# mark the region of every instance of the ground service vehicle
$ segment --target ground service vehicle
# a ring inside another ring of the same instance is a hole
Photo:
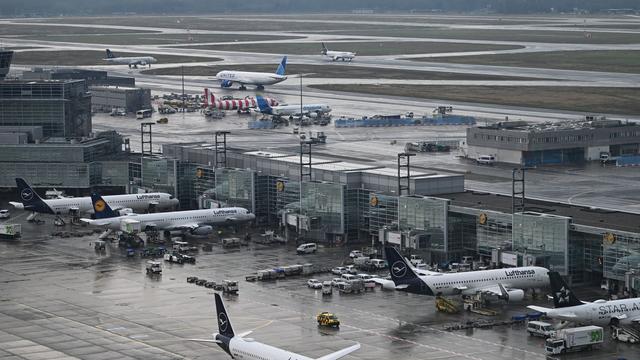
[[[142,119],[151,117],[152,115],[153,110],[151,109],[145,109],[141,110],[138,110],[136,113],[136,118],[138,119]]]
[[[359,250],[354,250],[350,252],[349,257],[351,258],[355,258],[362,257],[363,255],[361,251]]]
[[[10,217],[10,212],[8,210],[4,209],[0,210],[0,219],[5,219]]]
[[[336,267],[332,269],[331,272],[336,275],[341,275],[345,273],[347,273],[347,269],[344,267]]]
[[[157,261],[147,261],[146,266],[146,273],[149,274],[160,274],[162,271],[161,263]]]
[[[183,257],[176,253],[165,253],[164,256],[164,260],[170,262],[174,263],[183,264],[184,262],[182,258]]]
[[[555,335],[548,338],[545,342],[545,349],[547,354],[558,354],[575,351],[588,350],[592,349],[596,345],[603,343],[603,328],[598,326],[592,326],[569,328],[556,331]]]
[[[223,280],[222,285],[222,289],[223,293],[229,293],[236,294],[238,291],[238,285],[237,281],[227,280]]]
[[[371,259],[370,262],[372,267],[376,269],[382,269],[386,268],[387,264],[386,264],[385,260],[379,259]]]
[[[178,254],[182,259],[184,263],[196,264],[196,258],[193,256],[185,254]]]
[[[322,284],[322,295],[331,295],[332,293],[332,291],[333,285],[331,281],[323,281]]]
[[[307,285],[309,288],[316,289],[321,289],[323,285],[322,284],[321,282],[316,279],[310,279],[307,281]]]
[[[334,314],[327,312],[323,312],[317,315],[317,321],[319,326],[335,327],[339,327],[340,323],[339,319]]]
[[[315,253],[317,250],[317,244],[315,243],[307,243],[305,244],[300,244],[302,245],[298,246],[297,251],[298,254],[306,254]]]
[[[476,163],[479,165],[487,165],[491,166],[495,164],[496,160],[494,156],[492,155],[482,155],[477,157]]]
[[[535,335],[545,337],[545,338],[551,336],[556,332],[552,324],[546,322],[538,321],[529,321],[527,325],[527,332],[531,335]]]

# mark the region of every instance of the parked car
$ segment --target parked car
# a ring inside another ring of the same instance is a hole
[[[331,281],[331,285],[334,287],[338,287],[339,285],[340,284],[345,282],[345,280],[341,278],[333,278]]]
[[[10,213],[9,210],[3,209],[1,210],[0,211],[0,219],[5,219],[10,217]]]
[[[341,276],[342,279],[346,281],[355,280],[353,279],[358,279],[355,275],[347,273],[343,273]]]
[[[298,254],[306,254],[315,253],[317,250],[317,244],[315,243],[307,243],[305,244],[301,244],[296,250]]]
[[[349,257],[353,259],[354,258],[362,257],[363,255],[363,253],[359,250],[354,250],[350,252]]]
[[[322,288],[322,284],[319,280],[315,279],[310,279],[307,281],[307,285],[309,288],[316,289],[320,289]]]
[[[355,265],[349,265],[345,267],[347,268],[346,269],[347,273],[352,274],[357,274],[358,270]]]
[[[333,286],[332,281],[323,281],[322,284],[322,295],[331,295]]]
[[[332,269],[331,272],[336,275],[342,275],[343,273],[347,273],[347,269],[344,267],[336,267]]]

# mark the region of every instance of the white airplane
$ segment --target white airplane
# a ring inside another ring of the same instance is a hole
[[[30,211],[34,214],[29,217],[29,220],[33,219],[37,213],[57,215],[68,214],[72,212],[72,210],[82,214],[92,214],[94,209],[92,202],[91,197],[75,197],[51,199],[43,199],[21,178],[16,178],[16,182],[18,190],[18,194],[22,202],[9,202],[17,209]],[[149,210],[150,206],[154,206],[158,210],[167,210],[174,209],[180,202],[169,193],[145,193],[143,194],[133,194],[105,196],[104,199],[110,206],[114,210],[122,214],[135,211],[143,212]]]
[[[221,71],[216,74],[216,79],[221,81],[220,86],[223,88],[231,87],[233,83],[240,83],[240,90],[246,90],[246,85],[256,85],[258,89],[263,90],[265,85],[272,85],[283,81],[287,79],[285,75],[287,56],[284,56],[275,73],[255,72],[225,70]]]
[[[601,325],[620,324],[624,325],[633,323],[640,324],[640,298],[633,298],[609,301],[600,299],[593,302],[582,302],[577,298],[557,272],[549,272],[552,294],[555,308],[549,308],[532,305],[526,307],[528,308],[543,313],[549,318],[583,324]]]
[[[259,95],[255,97],[259,108],[254,111],[275,116],[300,116],[301,108],[300,104],[290,105],[286,105],[270,106],[265,98]],[[303,104],[302,109],[302,115],[306,115],[313,117],[331,112],[331,107],[325,104]]]
[[[391,276],[395,289],[413,293],[433,296],[438,295],[475,295],[479,293],[496,296],[500,299],[508,301],[521,301],[524,297],[524,289],[545,287],[549,285],[548,270],[541,267],[524,267],[466,272],[456,273],[443,273],[421,270],[418,274],[412,265],[406,261],[394,247],[385,247],[385,252]],[[387,288],[391,284],[383,283]]]
[[[219,294],[215,293],[215,299],[218,327],[218,333],[212,334],[213,339],[188,339],[192,341],[211,343],[215,343],[234,359],[251,360],[337,360],[361,348],[359,343],[327,355],[315,359],[311,358],[275,347],[258,342],[251,338],[245,337],[251,333],[250,331],[239,334],[235,334]]]
[[[333,61],[337,61],[339,60],[351,62],[355,57],[356,53],[352,52],[334,51],[328,50],[323,41],[322,43],[322,47],[321,54],[328,57]]]
[[[133,65],[136,69],[138,65],[144,66],[148,65],[150,68],[152,63],[157,63],[157,59],[151,56],[133,57],[117,57],[114,53],[109,50],[111,49],[106,49],[106,58],[102,59],[105,61],[117,64],[125,64],[129,66],[130,69]]]
[[[250,213],[246,209],[238,207],[194,210],[166,212],[162,213],[136,214],[131,214],[121,215],[112,210],[101,196],[93,193],[91,197],[93,204],[96,220],[83,218],[80,220],[90,225],[102,227],[108,230],[120,230],[122,221],[126,219],[133,220],[140,223],[140,227],[144,231],[151,229],[162,231],[170,231],[174,230],[187,231],[194,235],[206,235],[212,233],[213,229],[212,225],[228,225],[254,221],[255,215]]]

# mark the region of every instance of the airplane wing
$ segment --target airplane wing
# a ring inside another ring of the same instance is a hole
[[[94,220],[94,219],[85,218],[81,218],[80,221],[86,223],[90,225],[97,226],[105,226],[110,224],[111,223],[111,219],[101,219],[103,220],[98,219]]]
[[[530,305],[526,308],[543,313],[548,315],[551,314],[552,318],[568,321],[572,321],[576,319],[577,315],[570,311],[563,311],[560,309],[552,309],[538,306]]]
[[[316,359],[317,360],[336,360],[341,358],[359,349],[360,349],[361,345],[359,343],[357,344],[349,347],[330,354],[324,356]]]
[[[477,288],[469,288],[465,286],[460,287],[462,294],[467,295],[473,295],[479,293],[501,297],[505,297],[508,290],[517,290],[514,288],[506,288],[501,284],[494,284],[496,285],[491,285],[483,287]]]
[[[640,316],[634,318],[633,319],[632,317],[631,322],[635,323],[640,324]]]
[[[200,225],[196,223],[188,223],[184,224],[180,224],[176,226],[171,226],[171,229],[180,230],[193,230],[197,229]]]

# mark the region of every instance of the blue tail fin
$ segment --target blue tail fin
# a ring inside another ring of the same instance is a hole
[[[39,196],[27,183],[23,178],[16,178],[16,180],[18,195],[23,205],[25,210],[42,213],[54,214],[54,212]]]
[[[100,195],[96,193],[92,193],[91,196],[92,204],[95,216],[96,219],[100,219],[111,218],[120,216],[120,214],[112,209]]]
[[[272,108],[271,108],[266,100],[262,96],[258,95],[256,97],[257,104],[260,111],[260,112],[269,114],[272,112]]]
[[[409,292],[433,296],[434,292],[425,282],[421,280],[404,258],[395,248],[387,246],[384,249],[387,262],[388,262],[391,277],[398,290],[403,290]]]
[[[276,74],[281,75],[285,75],[286,68],[287,56],[284,56],[276,71]]]
[[[106,49],[106,54],[107,58],[114,58],[116,57],[115,54],[110,51],[110,49]]]

